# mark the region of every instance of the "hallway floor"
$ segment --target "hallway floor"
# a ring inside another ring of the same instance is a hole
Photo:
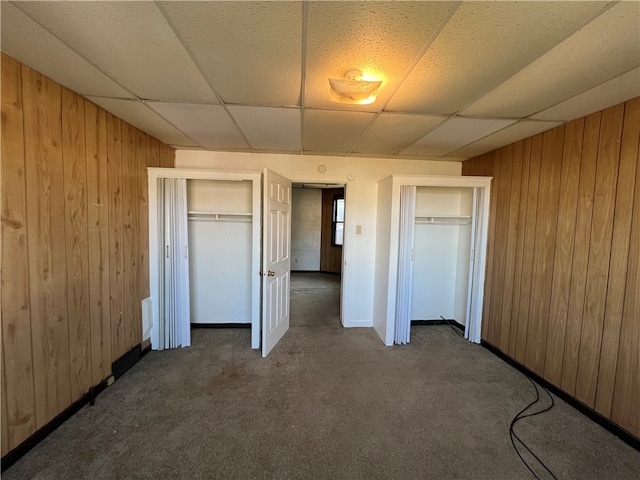
[[[340,327],[340,298],[341,276],[336,274],[313,272],[292,272],[291,277],[290,314],[290,327],[303,326],[335,326]]]

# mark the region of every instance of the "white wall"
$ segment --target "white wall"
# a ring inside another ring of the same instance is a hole
[[[303,271],[320,271],[321,234],[322,206],[322,190],[314,188],[292,188],[291,238],[291,269]]]
[[[392,237],[391,226],[391,220],[393,209],[393,179],[389,177],[378,183],[377,213],[375,261],[374,299],[373,325],[381,340],[387,345],[393,345],[392,333],[388,327],[388,318],[394,314],[390,310],[388,294],[390,261],[389,254]]]
[[[252,188],[250,181],[234,181],[191,179],[187,181],[187,207],[189,211],[215,211],[219,213],[252,213]]]
[[[453,319],[454,311],[458,233],[458,227],[451,225],[432,225],[417,223],[415,227],[414,268],[411,315],[411,320],[427,320],[440,319],[440,315],[446,319]]]
[[[391,174],[440,175],[461,175],[461,164],[456,162],[378,159],[370,158],[260,154],[233,152],[214,152],[194,150],[177,150],[176,155],[176,167],[234,171],[258,171],[268,168],[287,177],[296,182],[319,183],[346,183],[346,199],[345,244],[343,248],[343,298],[342,313],[344,326],[372,326],[374,295],[377,192],[377,182]],[[361,234],[356,235],[356,226],[361,226]],[[326,166],[323,174],[319,170],[320,165]],[[347,178],[348,173],[353,173],[353,181]]]

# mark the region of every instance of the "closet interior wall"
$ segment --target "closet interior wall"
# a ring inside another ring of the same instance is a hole
[[[471,221],[473,202],[473,188],[439,187],[416,187],[413,281],[411,320],[453,319],[462,325],[466,325],[469,267],[471,240]]]
[[[190,273],[191,323],[209,324],[230,323],[251,323],[252,316],[251,305],[252,211],[252,181],[234,181],[190,179],[187,183],[188,228]]]
[[[141,342],[141,300],[149,295],[147,175],[147,166],[174,167],[174,150],[12,58],[2,53],[1,75],[2,125],[1,133],[2,205],[2,388],[1,447],[3,456],[44,426],[111,373],[112,363]]]
[[[482,339],[640,439],[640,172],[639,164],[640,124],[640,97],[629,101],[572,121],[565,125],[464,162],[463,175],[489,175],[494,177],[491,202],[491,214],[482,335]]]

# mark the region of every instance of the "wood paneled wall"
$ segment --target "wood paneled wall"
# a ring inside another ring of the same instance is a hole
[[[321,239],[320,260],[320,270],[324,272],[335,273],[340,273],[342,264],[342,246],[336,246],[332,245],[333,224],[333,201],[335,196],[340,196],[344,197],[344,188],[337,188],[333,189],[322,189]]]
[[[141,342],[141,299],[149,295],[148,264],[147,166],[173,167],[175,151],[8,56],[2,54],[2,160],[2,279],[1,302],[2,330],[2,456],[14,448],[110,374],[112,362]]]
[[[482,338],[506,354],[634,435],[640,438],[640,166],[640,97],[465,162],[462,175],[493,175],[488,256]]]

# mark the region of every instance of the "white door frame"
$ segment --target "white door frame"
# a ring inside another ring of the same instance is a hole
[[[262,172],[234,172],[193,169],[161,168],[152,167],[148,169],[149,251],[149,284],[152,303],[151,327],[143,335],[143,341],[150,338],[152,349],[157,349],[159,328],[160,276],[158,262],[162,261],[159,248],[160,240],[158,202],[158,178],[176,178],[227,181],[252,181],[253,190],[252,195],[252,242],[251,265],[252,274],[251,285],[251,346],[255,349],[260,347],[261,310],[260,305],[261,229],[261,194]]]
[[[309,181],[303,180],[301,181],[297,180],[292,183],[300,183],[312,185],[333,185],[327,188],[343,188],[344,190],[345,209],[344,228],[343,243],[341,251],[340,290],[340,311],[339,315],[341,324],[345,327],[349,327],[352,325],[344,325],[343,313],[344,311],[344,284],[345,275],[344,277],[346,263],[345,259],[347,239],[347,232],[348,228],[347,219],[348,212],[347,211],[347,186],[350,183],[346,183],[342,180],[333,182],[329,181]],[[325,187],[317,189],[322,191]]]
[[[348,250],[350,233],[348,231],[349,226],[358,223],[352,220],[352,215],[355,215],[356,207],[350,203],[352,185],[350,181],[345,182],[344,177],[323,177],[322,181],[317,179],[313,180],[304,177],[290,176],[289,177],[293,183],[322,184],[339,185],[344,188],[345,209],[344,230],[343,244],[342,247],[340,295],[340,321],[344,328],[365,326],[370,328],[371,324],[362,325],[358,325],[348,320],[345,321],[345,312],[347,307],[346,300],[348,295],[356,289],[351,286],[356,286],[357,280],[352,278],[347,259],[352,257],[352,252]]]
[[[472,290],[471,314],[467,322],[469,333],[469,342],[480,343],[480,338],[484,292],[484,283],[486,268],[486,258],[489,217],[489,208],[491,177],[465,176],[433,176],[411,175],[391,175],[391,182],[392,186],[391,197],[389,250],[388,263],[389,267],[388,272],[386,311],[386,331],[383,340],[386,346],[393,345],[397,296],[400,219],[400,186],[406,185],[441,187],[477,188],[477,200],[479,204],[479,210],[476,215],[477,229],[476,248],[474,254],[474,280]]]

